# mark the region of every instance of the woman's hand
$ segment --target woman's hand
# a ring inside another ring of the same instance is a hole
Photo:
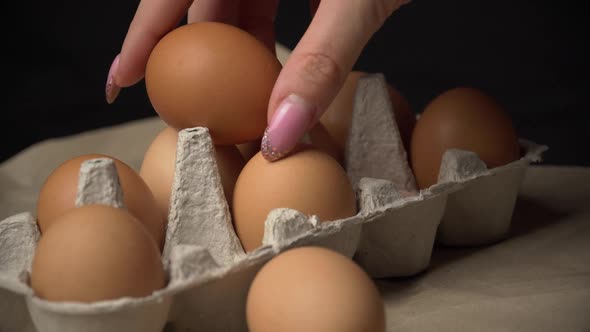
[[[293,148],[308,128],[315,124],[336,95],[367,42],[393,12],[408,0],[309,0],[315,14],[311,24],[285,64],[276,82],[268,106],[268,125],[263,139],[262,153],[269,160],[279,159]],[[150,53],[162,37],[175,28],[188,10],[188,22],[207,21],[217,21],[237,26],[249,32],[275,52],[274,22],[279,0],[188,0],[142,0],[131,23],[120,54],[114,60],[107,78],[106,97],[109,104],[115,100],[121,88],[133,85],[143,78]]]

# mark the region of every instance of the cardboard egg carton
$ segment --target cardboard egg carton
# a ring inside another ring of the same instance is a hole
[[[427,270],[435,243],[450,245],[479,245],[501,240],[509,228],[521,181],[529,164],[538,161],[546,147],[522,140],[523,156],[519,161],[490,170],[472,151],[448,150],[443,157],[438,183],[424,190],[418,190],[409,166],[390,103],[383,74],[371,74],[359,79],[345,163],[348,175],[356,191],[359,210],[357,215],[341,220],[323,222],[315,216],[308,216],[292,209],[282,208],[271,211],[266,220],[262,247],[245,254],[235,233],[217,169],[214,148],[207,128],[183,129],[179,134],[176,165],[166,237],[162,257],[169,279],[167,286],[144,298],[124,298],[93,303],[56,303],[37,298],[29,286],[28,279],[35,246],[40,236],[34,215],[28,211],[0,221],[0,332],[23,331],[56,332],[99,331],[152,332],[161,331],[246,331],[245,304],[250,283],[262,265],[283,251],[297,246],[316,245],[327,247],[353,258],[373,277],[409,276]],[[125,208],[114,162],[107,157],[85,161],[81,166],[76,205],[103,204]]]

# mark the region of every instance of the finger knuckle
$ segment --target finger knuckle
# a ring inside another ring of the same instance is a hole
[[[329,55],[322,53],[310,53],[303,56],[302,63],[302,74],[308,84],[316,85],[335,84],[340,81],[342,73],[341,69],[337,62]]]

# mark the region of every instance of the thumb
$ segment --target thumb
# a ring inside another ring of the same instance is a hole
[[[268,112],[269,123],[262,140],[261,150],[264,157],[271,161],[277,160],[287,155],[295,146],[308,129],[315,124],[333,100],[358,57],[368,41],[394,11],[408,0],[322,0],[308,29],[288,59],[277,80],[270,98]]]

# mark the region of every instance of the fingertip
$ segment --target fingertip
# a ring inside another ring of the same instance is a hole
[[[105,95],[107,103],[111,104],[115,101],[118,96],[120,92],[121,88],[117,83],[115,79],[118,70],[120,59],[120,55],[117,55],[113,61],[111,65],[108,73],[107,78],[105,89]]]
[[[338,91],[343,81],[343,66],[327,53],[322,52],[320,48],[309,47],[301,43],[296,50],[289,56],[275,84],[269,103],[268,114],[268,126],[261,147],[262,154],[269,161],[279,160],[287,156],[305,134],[318,120]],[[319,49],[321,52],[312,52]]]
[[[129,32],[130,38],[126,38],[121,49],[119,63],[115,77],[115,83],[121,87],[127,87],[132,86],[139,82],[144,77],[147,64],[151,53],[159,41],[165,34],[164,32],[159,35],[144,32],[140,35],[131,31]]]
[[[300,139],[304,136],[311,124],[317,111],[314,105],[299,96],[292,94],[285,98],[273,115],[268,127],[265,131],[261,144],[261,151],[264,158],[270,161],[275,161],[283,158],[296,146]]]
[[[127,87],[136,84],[144,77],[146,65],[152,50],[163,36],[178,26],[182,18],[186,15],[189,8],[193,0],[141,0],[125,37],[121,50],[118,68],[114,77],[114,83],[120,87]]]

